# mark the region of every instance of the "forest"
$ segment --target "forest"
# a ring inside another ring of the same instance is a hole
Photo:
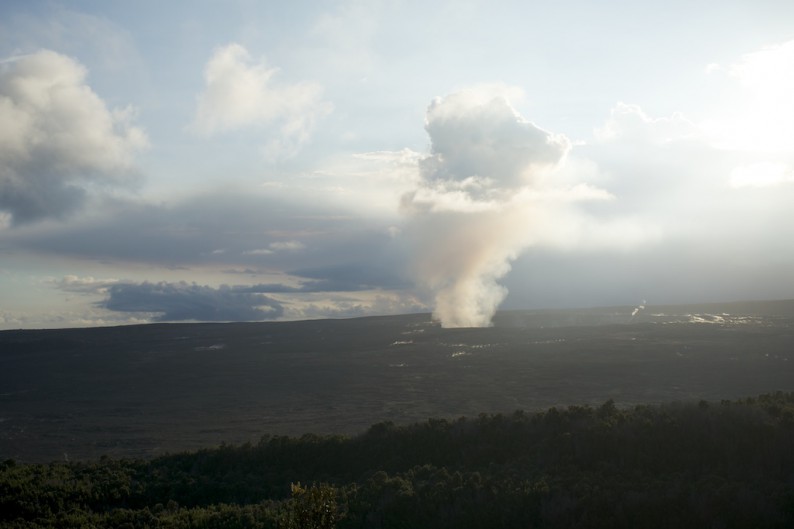
[[[794,392],[777,392],[738,400],[675,402],[619,408],[611,399],[598,406],[553,407],[537,413],[487,414],[456,419],[434,419],[403,425],[386,422],[375,424],[359,435],[265,436],[255,443],[170,454],[152,459],[122,459],[24,464],[9,460],[0,463],[0,526],[7,528],[73,528],[94,527],[143,528],[518,528],[688,528],[793,527],[794,515]]]

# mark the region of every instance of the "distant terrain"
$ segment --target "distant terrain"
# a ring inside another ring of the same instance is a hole
[[[427,314],[318,321],[214,324],[158,324],[109,328],[0,331],[0,458],[28,462],[93,459],[101,456],[149,458],[171,452],[259,440],[263,435],[356,434],[383,420],[403,424],[435,417],[446,418],[584,404],[599,405],[611,398],[618,407],[661,402],[733,399],[777,391],[794,391],[794,300],[671,307],[649,306],[560,311],[515,311],[498,313],[492,328],[441,329]]]

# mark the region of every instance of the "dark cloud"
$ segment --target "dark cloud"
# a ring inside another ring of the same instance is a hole
[[[411,284],[403,279],[391,269],[380,267],[373,263],[368,263],[374,265],[356,264],[334,265],[299,269],[288,271],[290,275],[304,279],[298,286],[294,286],[277,283],[261,283],[248,286],[235,286],[235,290],[240,292],[261,293],[311,293],[334,292],[352,292],[383,289],[388,290],[410,288]]]
[[[46,217],[61,218],[79,207],[85,201],[86,193],[84,189],[75,185],[66,184],[48,168],[36,174],[36,169],[29,167],[24,173],[35,174],[35,178],[29,178],[18,175],[10,175],[10,170],[0,170],[0,209],[8,211],[11,215],[12,225],[19,225],[38,220]]]
[[[251,192],[222,191],[197,195],[172,204],[143,204],[119,201],[106,203],[105,211],[60,225],[51,225],[0,233],[10,247],[83,258],[150,263],[167,267],[213,265],[244,270],[285,270],[301,268],[307,261],[323,267],[351,262],[364,263],[379,259],[390,243],[387,225],[340,213],[330,207],[297,202],[255,190]]]
[[[118,283],[107,287],[108,297],[98,305],[112,311],[127,312],[156,313],[155,321],[256,321],[278,319],[283,313],[283,306],[277,301],[260,294],[237,287],[223,286],[216,288],[183,282],[173,283],[160,282],[156,283],[145,282],[140,284],[130,283]]]
[[[602,248],[572,252],[549,248],[534,247],[514,261],[512,271],[503,282],[510,292],[501,308],[509,309],[570,308],[592,306],[624,306],[637,305],[644,299],[651,305],[747,300],[778,299],[791,296],[794,291],[794,277],[790,272],[791,252],[786,255],[762,240],[737,237],[730,242],[720,238],[708,243],[701,240],[666,240],[654,245],[635,248],[631,253],[619,253]],[[787,228],[780,231],[780,237],[794,237],[794,229]],[[778,252],[781,260],[768,259],[772,252]]]
[[[348,291],[357,291],[375,289],[402,289],[410,287],[410,283],[403,278],[391,267],[384,263],[371,262],[364,264],[347,264],[297,269],[290,272],[294,276],[311,279],[300,287],[302,292]]]

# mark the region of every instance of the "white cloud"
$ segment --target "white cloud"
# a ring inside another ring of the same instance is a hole
[[[775,104],[786,102],[790,99],[790,89],[794,84],[794,40],[783,43],[766,47],[760,50],[743,55],[738,62],[731,65],[729,70],[731,75],[735,76],[744,86],[754,91],[757,96],[765,95],[773,100]]]
[[[735,168],[731,173],[730,180],[730,186],[734,188],[753,187],[766,187],[775,186],[780,184],[794,182],[794,169],[790,166],[786,164],[777,162],[759,162]]]
[[[284,241],[271,243],[269,246],[272,249],[278,251],[280,250],[285,251],[295,251],[300,250],[305,248],[305,245],[299,241],[292,240],[294,241]]]
[[[663,144],[675,141],[697,138],[700,134],[695,124],[686,118],[680,113],[674,113],[671,117],[651,118],[637,105],[620,102],[611,110],[610,117],[602,128],[596,129],[595,134],[596,139],[602,142],[623,141]]]
[[[594,141],[577,149],[577,156],[586,158],[593,166],[584,165],[579,169],[591,172],[587,177],[605,187],[615,196],[614,209],[640,218],[653,219],[655,215],[685,219],[693,208],[703,209],[699,199],[726,186],[728,175],[735,161],[732,156],[713,147],[703,130],[695,123],[679,113],[663,117],[649,116],[640,106],[617,103],[602,127],[594,130]]]
[[[141,317],[141,314],[116,313],[98,307],[82,308],[71,310],[52,310],[36,311],[35,313],[16,310],[9,312],[0,310],[0,328],[9,329],[25,328],[29,329],[38,328],[92,327],[144,324],[152,322],[150,317]]]
[[[288,185],[268,184],[272,191],[290,195],[303,200],[313,197],[328,205],[335,205],[351,214],[362,215],[372,219],[390,218],[393,223],[399,215],[400,202],[395,198],[417,187],[420,180],[419,163],[426,156],[407,148],[397,151],[379,151],[340,155],[324,160],[322,169],[299,175],[291,179]]]
[[[731,97],[725,101],[721,114],[703,122],[702,126],[708,133],[714,144],[724,149],[769,153],[780,152],[790,152],[794,141],[794,100],[791,96],[794,91],[794,39],[780,44],[774,45],[743,55],[735,62],[726,67],[710,67],[709,73],[724,75],[722,89],[734,89],[738,83],[738,90],[731,90]]]
[[[55,287],[61,290],[75,293],[90,294],[103,294],[107,292],[108,287],[118,282],[118,279],[99,279],[91,276],[81,277],[74,275],[67,275],[58,280],[49,280]]]
[[[288,252],[293,252],[305,249],[305,244],[296,240],[292,240],[290,241],[278,241],[269,244],[267,248],[262,248],[244,251],[242,255],[270,255],[279,252],[287,251]]]
[[[265,146],[265,154],[271,158],[289,157],[295,154],[310,137],[317,121],[328,114],[333,106],[322,98],[322,87],[316,83],[302,82],[291,84],[277,82],[278,69],[268,67],[264,61],[255,62],[242,45],[232,43],[215,50],[205,67],[204,76],[206,86],[198,98],[196,114],[191,128],[200,134],[208,136],[253,126],[275,126],[278,130]]]
[[[311,293],[300,297],[295,296],[289,299],[289,303],[285,303],[284,319],[349,318],[367,316],[378,314],[403,314],[429,311],[429,307],[412,295],[404,292],[393,292],[378,290],[361,292],[354,297],[348,294]]]
[[[780,187],[794,180],[789,156],[784,153],[773,155],[715,145],[709,131],[678,114],[667,118],[651,117],[637,106],[618,104],[595,141],[579,149],[576,156],[586,156],[597,168],[596,179],[614,195],[615,199],[597,209],[602,221],[593,225],[598,232],[589,234],[590,225],[579,231],[595,244],[579,244],[578,247],[595,251],[611,245],[619,249],[622,245],[638,254],[638,243],[645,242],[646,261],[637,273],[639,283],[647,278],[649,291],[655,287],[651,283],[654,277],[675,277],[675,286],[679,293],[695,287],[699,279],[686,271],[719,267],[724,273],[714,275],[721,280],[731,273],[745,281],[762,281],[752,276],[761,268],[756,264],[746,264],[759,256],[776,255],[779,260],[789,250],[781,243],[793,219],[786,188]]]
[[[47,217],[59,217],[82,204],[88,184],[118,184],[122,176],[132,172],[135,153],[148,145],[145,133],[133,124],[136,112],[131,108],[109,110],[103,101],[85,82],[86,69],[75,60],[52,51],[44,50],[0,65],[0,208],[10,212],[15,224]]]

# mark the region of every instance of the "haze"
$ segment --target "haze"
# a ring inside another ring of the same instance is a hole
[[[787,1],[668,2],[657,7],[638,2],[176,2],[6,1],[0,11],[0,328],[78,327],[162,321],[236,321],[287,320],[431,311],[447,327],[488,326],[497,308],[523,309],[794,298],[794,99],[794,4]]]

